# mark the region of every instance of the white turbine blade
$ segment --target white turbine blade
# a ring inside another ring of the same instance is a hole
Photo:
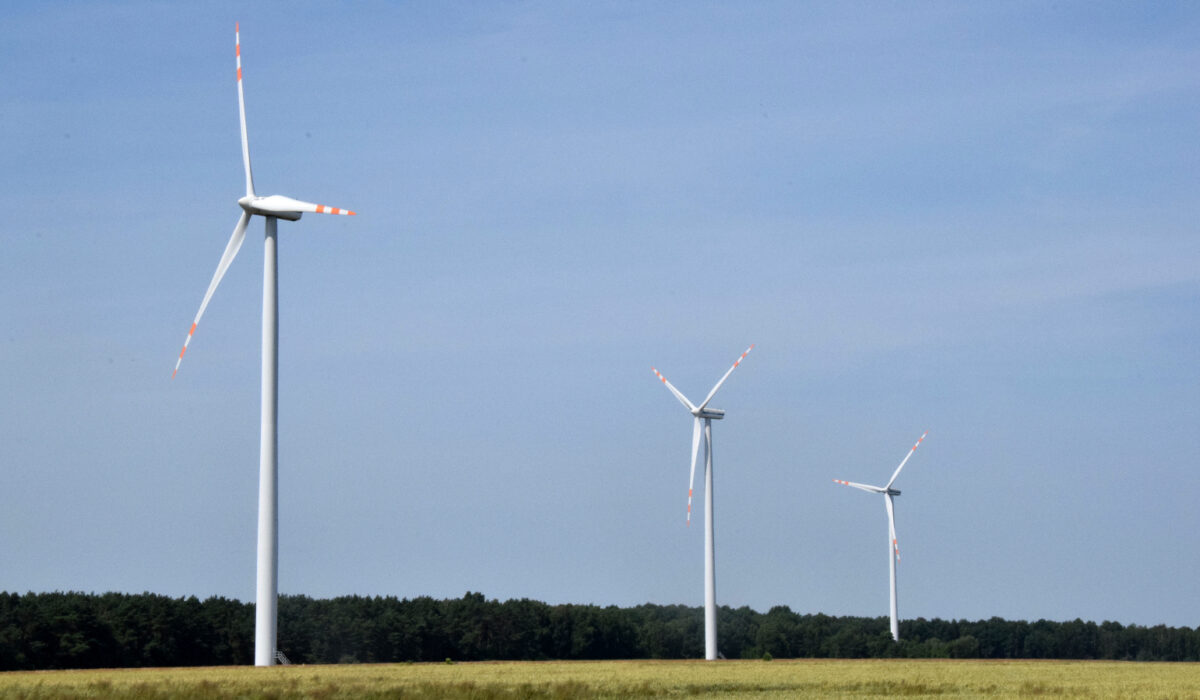
[[[911,449],[897,468],[885,488],[890,488],[893,483],[906,463],[921,443],[928,433],[928,429],[918,440]]]
[[[248,136],[245,112],[240,49],[240,24],[235,22],[235,43],[239,108],[241,139],[246,185],[246,194],[254,197],[254,191],[248,143]]]
[[[886,489],[880,487],[842,480],[837,479],[833,479],[833,482],[874,493],[883,493]]]
[[[689,481],[687,515],[687,524],[690,528],[690,515],[692,503],[695,471],[700,442],[701,432],[702,432],[701,421],[700,417],[695,417],[692,443],[691,466]]]
[[[307,202],[280,195],[273,195],[267,197],[255,198],[251,205],[254,209],[266,212],[289,213],[322,213],[340,215],[356,215],[356,212],[345,209]]]
[[[696,407],[663,376],[657,369],[652,367],[654,373],[686,408],[692,412],[696,412]]]
[[[894,509],[893,500],[890,494],[885,494],[885,502],[888,516],[890,540],[892,545],[893,553],[898,564],[900,560],[895,525]]]
[[[708,395],[700,405],[700,409],[706,407],[709,402],[734,369],[738,367],[740,363],[756,345],[752,344],[735,362],[731,367],[712,389]]]
[[[173,373],[172,378],[176,375],[185,353],[199,321],[204,313],[209,302],[230,264],[236,256],[244,240],[246,227],[250,218],[250,213],[243,212],[240,217],[231,236],[197,313],[190,328]]]

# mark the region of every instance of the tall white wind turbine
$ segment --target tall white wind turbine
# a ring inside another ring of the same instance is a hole
[[[243,89],[239,26],[235,24],[237,82],[242,152],[245,175],[246,195],[238,200],[242,212],[222,256],[189,330],[172,376],[176,374],[197,326],[219,283],[242,245],[250,216],[259,215],[265,218],[265,244],[263,291],[261,414],[257,566],[255,666],[268,666],[274,664],[276,653],[277,622],[278,522],[277,453],[278,299],[276,238],[278,218],[296,222],[305,213],[324,213],[340,215],[355,215],[353,211],[300,201],[280,195],[257,196],[254,189],[248,143]]]
[[[696,464],[702,431],[704,435],[705,461],[705,649],[706,660],[717,660],[717,619],[715,597],[715,562],[713,492],[713,470],[711,421],[723,419],[725,411],[707,407],[710,401],[729,376],[755,346],[751,345],[716,384],[701,404],[695,406],[660,373],[652,366],[652,371],[694,417],[687,513],[687,523],[689,527]]]
[[[886,511],[888,516],[889,538],[888,546],[890,602],[890,629],[894,640],[899,642],[899,633],[897,611],[897,599],[896,566],[900,559],[895,526],[894,507],[893,498],[900,495],[900,491],[891,487],[902,469],[929,432],[925,431],[896,469],[886,486],[882,487],[874,486],[834,479],[836,483],[849,486],[873,493],[880,493],[884,495]]]

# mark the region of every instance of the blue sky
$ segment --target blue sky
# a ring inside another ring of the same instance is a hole
[[[882,500],[833,484],[832,478],[882,484],[923,430],[931,432],[898,481],[900,617],[1082,619],[1194,626],[1200,614],[1198,389],[1200,254],[1195,174],[1200,163],[1200,9],[1188,3],[795,4],[497,3],[193,4],[9,3],[1,12],[4,251],[0,258],[0,590],[121,590],[253,599],[257,490],[262,224],[258,218],[202,321],[176,380],[169,378],[181,343],[238,215],[242,188],[232,30],[241,21],[249,138],[258,190],[357,210],[356,218],[311,216],[280,226],[280,588],[283,593],[527,597],[558,603],[702,603],[702,527],[684,528],[691,419],[649,371],[654,365],[693,400],[701,398],[748,344],[758,345],[713,402],[729,414],[715,429],[718,602],[842,615],[887,615],[886,522]]]

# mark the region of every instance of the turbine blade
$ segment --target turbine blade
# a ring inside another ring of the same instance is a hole
[[[882,493],[886,490],[880,487],[842,480],[837,479],[833,479],[833,482],[874,493]]]
[[[898,564],[900,560],[895,526],[894,507],[893,500],[890,494],[885,494],[885,502],[888,515],[889,525],[889,534],[894,556]]]
[[[897,468],[885,488],[890,488],[893,483],[906,463],[921,443],[928,433],[928,429],[918,440],[911,449]]]
[[[319,204],[315,206],[315,213],[321,213],[337,215],[356,215],[355,211],[337,208]]]
[[[242,77],[242,69],[240,51],[240,23],[235,23],[235,45],[237,72],[237,81],[242,152],[244,165],[246,185],[246,194],[254,197],[254,191],[250,157],[249,152]]]
[[[716,384],[705,399],[698,408],[703,409],[713,397],[721,386],[732,372],[756,345],[752,344],[735,362],[732,366]]]
[[[689,411],[694,412],[697,410],[695,406],[664,377],[657,369],[652,367],[654,373]]]
[[[701,432],[701,418],[695,417],[692,443],[691,466],[689,481],[687,515],[687,525],[690,526],[690,515],[692,503],[695,471],[700,442]]]
[[[250,218],[250,214],[243,211],[230,238],[198,311],[193,320],[173,373],[172,378],[176,375],[194,332],[209,302],[230,264],[236,256],[244,240],[246,228]]]
[[[307,202],[280,195],[273,195],[268,197],[256,198],[251,205],[255,209],[267,212],[292,213],[320,213],[340,215],[357,215],[354,211]]]

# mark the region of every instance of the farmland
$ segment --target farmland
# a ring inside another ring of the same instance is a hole
[[[1096,697],[1167,698],[1200,697],[1200,664],[1079,661],[883,660],[776,660],[719,662],[671,661],[516,662],[362,665],[296,666],[266,668],[240,667],[23,672],[0,673],[0,698],[116,697],[157,698],[347,698],[356,697],[453,698],[637,698],[641,697],[776,698],[807,696],[856,698],[905,697]]]

